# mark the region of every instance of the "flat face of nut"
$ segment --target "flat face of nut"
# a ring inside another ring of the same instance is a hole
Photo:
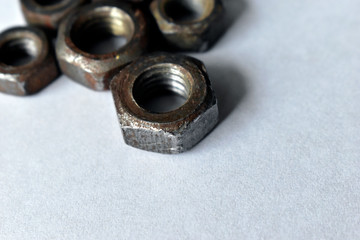
[[[87,2],[84,0],[21,0],[21,5],[23,13],[28,23],[34,25],[46,28],[56,30],[61,20],[72,10]]]
[[[95,90],[107,90],[109,87],[109,81],[114,73],[139,56],[146,50],[147,44],[147,39],[146,22],[142,12],[126,4],[122,4],[113,2],[101,2],[88,5],[70,14],[60,25],[56,47],[56,51],[60,66],[63,72],[78,83]],[[92,42],[95,38],[95,42],[102,37],[121,37],[125,39],[125,44],[106,50],[93,50]]]
[[[197,51],[205,51],[214,43],[223,31],[223,16],[224,10],[221,0],[155,0],[151,3],[150,8],[160,30],[170,45],[180,50]]]
[[[218,117],[218,113],[215,95],[214,94],[204,66],[201,62],[193,58],[184,56],[164,54],[160,53],[142,57],[124,69],[119,74],[115,76],[112,82],[111,87],[113,95],[124,137],[126,143],[134,147],[150,151],[165,153],[177,153],[185,151],[192,147],[198,142],[213,128],[217,121]],[[166,90],[182,96],[186,99],[185,103],[176,109],[168,112],[153,112],[142,107],[141,100],[147,100],[147,94],[156,94],[162,90]]]
[[[43,32],[38,29],[31,27],[16,27],[8,30],[0,34],[0,91],[10,94],[17,95],[25,95],[32,94],[40,90],[46,86],[57,77],[59,73],[55,61],[54,56],[50,53],[48,40]]]

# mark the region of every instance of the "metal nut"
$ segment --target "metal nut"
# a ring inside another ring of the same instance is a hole
[[[146,22],[143,14],[140,10],[125,4],[110,2],[100,2],[85,6],[71,13],[60,25],[56,47],[56,52],[60,67],[63,72],[78,83],[95,90],[107,90],[109,87],[109,82],[113,75],[126,65],[141,55],[146,51],[147,45],[147,35]],[[126,44],[122,46],[114,46],[110,43],[111,49],[96,49],[97,43],[112,38],[110,37],[124,37]]]
[[[114,78],[111,84],[111,88],[124,139],[128,145],[145,150],[154,152],[171,154],[184,152],[190,149],[202,139],[215,126],[218,121],[218,110],[217,101],[214,93],[204,65],[199,60],[189,57],[178,55],[171,55],[164,53],[159,53],[140,58],[125,68],[118,74]],[[185,103],[178,108],[171,111],[159,112],[152,111],[145,107],[147,101],[160,93],[164,91],[179,95],[185,98]]]
[[[224,9],[221,0],[154,0],[150,6],[151,11],[156,21],[158,26],[164,37],[171,46],[179,50],[190,51],[204,51],[213,45],[223,31],[223,17]]]
[[[71,10],[78,7],[86,2],[88,0],[51,0],[53,1],[45,0],[21,0],[21,5],[22,11],[27,23],[45,28],[54,30],[57,29],[60,22]]]
[[[0,34],[0,91],[6,93],[16,95],[28,95],[38,92],[54,80],[59,74],[54,55],[50,49],[50,44],[44,33],[39,29],[32,27],[18,27],[14,28],[11,28]]]
[[[114,1],[120,1],[118,2],[122,1],[125,1],[131,3],[146,3],[150,1],[151,0],[112,0],[112,1],[116,2]],[[92,2],[100,2],[105,0],[92,0]]]

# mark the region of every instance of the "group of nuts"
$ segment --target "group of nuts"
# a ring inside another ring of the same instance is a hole
[[[218,122],[218,111],[217,102],[204,64],[195,58],[168,52],[173,51],[205,51],[211,47],[223,31],[223,6],[221,0],[62,0],[21,0],[22,11],[29,26],[12,28],[0,34],[0,92],[16,95],[28,95],[38,92],[59,76],[60,71],[76,82],[94,90],[106,90],[111,89],[125,142],[131,146],[149,151],[164,153],[179,153],[190,149],[202,139]],[[148,108],[146,103],[160,94],[175,94],[184,99],[183,104],[175,109],[159,111]],[[111,42],[105,42],[113,37],[122,37],[126,43],[114,47]],[[101,48],[96,47],[102,42],[107,45]],[[51,39],[56,36],[55,49]]]

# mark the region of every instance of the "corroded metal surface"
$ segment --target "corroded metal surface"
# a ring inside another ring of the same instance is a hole
[[[55,30],[57,29],[60,22],[69,12],[83,4],[87,2],[87,0],[63,0],[59,1],[37,0],[21,0],[21,6],[23,14],[26,20],[29,24],[34,25],[45,28]]]
[[[199,60],[189,57],[178,55],[172,55],[164,53],[158,53],[151,55],[142,57],[129,65],[113,78],[111,88],[124,139],[128,145],[148,151],[171,154],[184,152],[190,149],[195,145],[215,126],[218,121],[218,110],[217,101],[209,80],[205,66]],[[147,110],[141,106],[141,100],[147,101],[147,96],[156,94],[163,90],[170,91],[186,98],[186,102],[178,108],[169,112],[158,113]]]
[[[17,28],[12,28],[0,34],[0,91],[6,93],[16,95],[28,95],[38,92],[54,80],[59,74],[55,58],[50,48],[49,42],[44,33],[39,29],[32,27],[15,27]],[[26,57],[30,58],[25,62],[18,62]]]
[[[72,79],[85,86],[95,90],[107,90],[109,87],[109,82],[113,75],[126,65],[144,53],[147,47],[147,31],[145,17],[141,10],[124,3],[107,2],[105,1],[91,4],[83,7],[71,13],[61,24],[59,28],[58,37],[56,45],[56,52],[61,70]],[[86,44],[93,39],[101,35],[112,36],[123,36],[128,43],[112,52],[96,53],[90,52],[87,48]]]
[[[179,50],[190,51],[204,51],[210,48],[220,36],[224,29],[224,9],[221,0],[155,0],[150,4],[150,9],[156,21],[158,26],[164,37],[171,46]]]

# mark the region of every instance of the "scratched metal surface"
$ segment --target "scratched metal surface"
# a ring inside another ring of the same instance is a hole
[[[0,239],[360,239],[360,233],[360,70],[360,30],[359,2],[355,0],[306,0],[302,1],[260,0],[228,0],[232,22],[222,39],[207,53],[192,55],[204,61],[209,70],[219,102],[221,121],[206,139],[189,152],[173,156],[154,154],[129,147],[123,142],[110,92],[94,92],[74,83],[65,77],[61,77],[36,96],[22,98],[0,94]],[[0,29],[24,23],[17,1],[0,0]]]

